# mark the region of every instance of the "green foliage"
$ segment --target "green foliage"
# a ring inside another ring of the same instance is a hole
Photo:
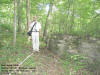
[[[0,24],[0,28],[1,30],[0,31],[5,33],[6,32],[12,32],[13,31],[13,27],[9,24]]]
[[[47,75],[45,71],[43,74],[43,75]]]
[[[0,0],[0,4],[4,4],[2,3],[7,4],[12,3],[13,0]]]
[[[49,35],[57,33],[77,35],[83,36],[90,35],[88,36],[100,37],[100,16],[94,17],[94,16],[98,14],[95,11],[95,10],[100,9],[100,0],[54,0],[53,5],[55,6],[55,10],[54,7],[53,7],[49,17],[48,18],[48,24],[47,22],[48,28],[48,37],[52,37]],[[17,29],[18,31],[18,14],[21,14],[20,15],[21,27],[22,31],[19,33],[17,32],[17,37],[16,46],[17,47],[13,48],[13,43],[12,45],[13,39],[13,25],[14,7],[13,0],[0,0],[0,37],[0,51],[2,58],[0,58],[0,61],[3,61],[3,63],[6,61],[17,63],[15,62],[19,61],[19,63],[25,56],[25,54],[20,53],[23,52],[23,48],[26,49],[24,48],[28,49],[24,51],[29,52],[27,51],[32,45],[32,43],[27,43],[27,37],[26,33],[27,29],[26,10],[26,0],[22,0],[21,5],[21,7],[17,9]],[[33,20],[33,16],[36,15],[38,15],[38,19],[41,23],[42,27],[42,31],[44,31],[45,21],[46,23],[47,11],[46,9],[49,4],[50,4],[51,0],[31,0],[31,11],[30,13],[31,17],[31,21]],[[82,68],[84,68],[86,63],[81,62],[82,60],[86,60],[85,59],[83,56],[77,55],[71,55],[67,54],[67,59],[65,60],[63,60],[63,64],[66,68],[68,72],[67,71],[68,75],[71,67],[72,68],[76,71]],[[46,45],[44,42],[44,41],[41,37],[40,40],[40,47],[45,47]],[[30,63],[35,62],[30,60],[32,58],[29,59],[29,63],[25,63],[25,65],[32,64]],[[13,60],[12,57],[14,56],[10,55],[10,51],[12,54],[15,53],[15,57]],[[18,11],[19,9],[20,11],[20,13]],[[33,66],[36,65],[35,63]],[[71,65],[68,67],[66,66]],[[5,56],[2,56],[3,54]],[[19,58],[22,57],[24,57],[23,58]],[[44,75],[46,75],[45,72]],[[20,57],[17,57],[18,56]]]
[[[9,27],[5,25],[1,25],[0,27],[3,29],[1,30],[0,31],[2,34],[0,34],[1,35],[0,38],[0,55],[1,59],[0,57],[0,63],[7,63],[5,62],[10,63],[14,63],[15,64],[21,62],[26,56],[30,54],[30,50],[29,52],[30,48],[32,48],[32,42],[28,43],[27,44],[27,39],[28,37],[26,33],[17,33],[16,42],[16,47],[13,47],[13,35],[12,31],[9,30],[11,30],[10,27]],[[34,65],[30,65],[35,61],[31,60],[33,61],[30,60],[34,58],[30,58],[28,63],[27,61],[24,65],[29,65],[33,66],[37,65],[34,63]],[[44,43],[42,38],[40,38],[41,43],[40,41],[40,47],[44,47],[45,45],[45,43]],[[6,31],[7,30],[9,31]]]
[[[89,35],[92,35],[96,37],[96,36],[100,37],[100,16],[97,16],[97,18],[94,18],[92,22],[90,22],[90,25],[89,23],[87,30],[88,28],[87,33],[88,31]],[[91,27],[91,28],[90,29],[90,27]]]
[[[87,67],[87,65],[89,63],[85,62],[85,60],[88,60],[85,56],[82,56],[82,55],[72,55],[72,54],[68,54],[68,53],[65,55],[66,58],[67,59],[61,60],[62,64],[65,69],[67,73],[67,75],[70,75],[70,71],[72,74],[75,75],[75,73],[77,73],[81,69],[83,70],[83,72],[85,72],[84,75],[87,75],[87,74],[85,74],[86,73],[88,72],[85,69]],[[72,73],[71,70],[72,70]],[[73,71],[75,71],[73,72]],[[74,72],[76,72],[74,73]]]
[[[50,16],[48,20],[48,32],[50,35],[52,30],[52,33],[63,33],[61,34],[65,33],[70,34],[83,36],[87,35],[91,36],[100,37],[99,30],[100,32],[99,28],[100,30],[99,23],[99,19],[95,18],[91,21],[91,18],[96,15],[95,9],[99,9],[100,5],[100,1],[98,0],[94,1],[90,0],[74,0],[76,1],[72,0],[68,1],[69,0],[58,1],[60,0],[55,0],[53,3],[54,7],[55,5],[55,10],[53,6],[52,11],[52,13],[50,13]],[[44,27],[46,20],[47,13],[46,6],[50,4],[50,0],[32,0],[31,3],[31,21],[33,20],[33,16],[36,15],[38,15],[38,20],[41,22],[42,26],[42,31],[44,31]],[[3,23],[5,22],[10,24],[10,26],[12,28],[8,30],[14,29],[11,26],[14,26],[12,25],[13,23],[13,15],[14,13],[12,0],[1,0],[0,2],[1,4],[0,13],[0,15],[1,13],[0,18]],[[21,4],[20,8],[16,11],[21,10],[20,12],[21,26],[22,32],[26,31],[27,30],[26,15],[26,1],[23,1],[19,4]],[[4,27],[9,27],[8,24],[4,24],[7,25]],[[6,4],[8,3],[10,2],[10,4]],[[17,11],[17,15],[19,14]],[[17,28],[18,30],[18,26],[17,24]],[[18,19],[18,16],[17,17]]]

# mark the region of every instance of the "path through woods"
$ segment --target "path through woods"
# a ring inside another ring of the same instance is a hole
[[[16,72],[16,75],[65,75],[65,71],[63,67],[62,66],[61,61],[60,63],[60,58],[56,56],[51,52],[47,50],[40,50],[40,52],[39,53],[33,52],[33,55],[31,52],[31,57],[33,57],[35,62],[39,62],[39,63],[35,68],[34,74],[33,72],[18,72],[20,73]]]

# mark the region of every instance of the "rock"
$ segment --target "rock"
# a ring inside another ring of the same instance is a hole
[[[56,35],[55,37],[57,38],[51,38],[49,42],[49,46],[48,49],[55,53],[59,56],[62,57],[60,56],[64,56],[64,54],[68,53],[75,54],[79,54],[87,56],[89,60],[88,59],[88,63],[94,65],[92,64],[100,63],[100,39],[96,38],[92,37],[94,38],[90,37],[87,41],[86,39],[82,39],[76,36],[61,35]],[[99,67],[100,70],[100,66],[95,66],[97,67],[97,71]]]
[[[77,47],[78,41],[75,39],[77,39],[76,35],[75,37],[71,36],[66,36],[68,35],[61,36],[57,35],[56,38],[50,39],[49,44],[49,45],[48,49],[51,50],[58,55],[61,56],[67,52],[73,53],[77,53],[78,52]]]

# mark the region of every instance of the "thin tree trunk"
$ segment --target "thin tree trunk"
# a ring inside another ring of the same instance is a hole
[[[22,7],[21,4],[21,0],[18,0],[17,2],[18,14],[18,32],[22,31],[21,30],[21,11]]]
[[[16,0],[14,0],[14,35],[13,44],[15,47],[16,43],[16,7],[17,5]]]
[[[67,11],[67,21],[66,19],[67,22],[65,28],[65,30],[64,30],[66,34],[66,29],[68,33],[69,31],[69,12],[71,4],[70,5],[70,0],[68,0],[68,5],[69,3]]]
[[[74,0],[72,0],[72,5],[73,3],[72,8],[73,8],[72,11],[71,21],[70,30],[74,29],[73,28],[74,22],[74,17],[75,19],[74,14],[75,12],[74,8],[75,8],[74,4]]]
[[[29,30],[30,18],[30,0],[26,0],[26,10],[27,22],[27,27]]]
[[[50,14],[51,10],[52,12],[53,1],[55,0],[52,0],[49,6],[49,10],[47,15],[45,24],[43,36],[44,40],[47,38],[47,32],[48,22],[48,18]]]

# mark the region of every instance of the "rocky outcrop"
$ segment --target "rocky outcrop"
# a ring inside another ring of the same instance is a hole
[[[94,64],[96,65],[94,66],[98,66],[97,67],[93,69],[96,69],[98,67],[100,69],[100,63],[99,65],[100,61],[100,38],[96,38],[90,37],[87,39],[81,38],[77,36],[62,35],[60,34],[58,35],[52,36],[52,37],[49,42],[49,47],[47,48],[56,54],[62,57],[63,55],[67,53],[76,54],[80,54],[88,57],[88,61],[90,65],[90,66]]]

